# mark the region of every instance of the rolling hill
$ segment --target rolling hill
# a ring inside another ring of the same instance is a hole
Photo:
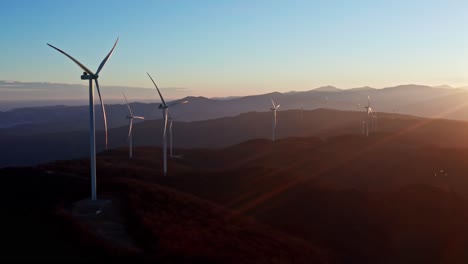
[[[0,259],[4,261],[76,261],[83,262],[96,261],[178,263],[329,263],[327,253],[310,243],[267,226],[247,217],[233,216],[230,211],[211,202],[145,180],[132,178],[125,174],[100,177],[100,197],[112,200],[111,204],[104,207],[99,215],[82,212],[80,199],[86,198],[87,184],[86,175],[57,172],[35,168],[0,170],[3,180],[0,204],[4,213],[1,220],[3,240],[9,241],[2,246]]]
[[[269,139],[271,135],[271,112],[251,112],[236,116],[210,120],[191,122],[174,122],[174,138],[173,143],[175,148],[221,148],[240,143],[252,139]],[[0,167],[11,166],[26,166],[59,159],[71,159],[89,156],[89,136],[87,131],[75,131],[38,134],[32,135],[0,133],[0,146],[8,151],[0,152]],[[343,111],[327,109],[319,109],[311,111],[291,110],[278,112],[277,138],[317,136],[323,138],[339,135],[360,133],[364,116],[363,112]],[[410,143],[417,142],[444,147],[466,147],[468,143],[464,138],[468,133],[468,123],[461,121],[456,121],[440,119],[427,119],[411,116],[383,113],[378,112],[376,130],[380,133],[401,133]],[[161,146],[162,128],[161,119],[134,124],[134,146]],[[125,147],[128,130],[127,125],[109,130],[109,148]],[[97,147],[101,152],[104,148],[103,142],[104,136],[102,131],[97,131]]]
[[[132,192],[131,187],[115,187],[114,182],[124,182],[123,186],[142,183],[152,193],[164,192],[160,188],[188,194],[187,199],[201,199],[229,209],[231,217],[247,217],[315,246],[319,252],[326,252],[329,263],[465,263],[468,259],[465,249],[468,245],[468,202],[468,180],[466,173],[468,166],[464,160],[468,152],[468,148],[451,148],[435,146],[400,133],[378,133],[368,138],[352,135],[333,136],[325,140],[314,137],[281,139],[275,142],[259,139],[249,141],[222,149],[177,149],[182,156],[169,162],[169,177],[161,177],[161,149],[149,147],[136,148],[134,160],[129,160],[125,148],[102,152],[98,159],[99,192],[115,192],[124,197]],[[86,177],[88,169],[87,160],[59,161],[39,166],[38,170],[50,173]],[[143,203],[142,199],[170,204],[171,198],[158,198],[157,194],[136,195],[136,203]]]
[[[351,89],[340,89],[330,86],[322,87],[308,91],[298,91],[282,93],[276,92],[258,95],[226,98],[210,98],[189,96],[175,101],[189,100],[189,104],[177,105],[171,108],[171,113],[177,121],[189,122],[232,117],[249,112],[264,112],[270,108],[270,99],[274,99],[277,103],[282,104],[280,110],[287,110],[300,109],[311,110],[323,108],[351,111],[364,111],[364,106],[367,102],[367,97],[371,96],[373,110],[380,112],[396,113],[433,118],[443,118],[465,120],[468,115],[468,108],[466,104],[468,100],[468,90],[449,88],[445,86],[435,87],[420,85],[401,85],[399,86],[377,89],[366,87]],[[13,135],[27,135],[62,132],[83,131],[88,129],[88,106],[63,106],[67,102],[56,101],[57,106],[49,106],[21,108],[0,112],[0,132]],[[111,87],[107,90],[103,88],[104,99],[109,98],[118,91],[120,101],[110,100],[106,107],[109,128],[116,128],[127,124],[126,116],[128,111],[120,94],[121,90]],[[143,116],[148,120],[161,119],[161,113],[157,108],[160,103],[131,103],[135,114]],[[145,95],[142,102],[159,101],[154,89],[131,89],[135,94],[139,94],[143,91]],[[96,106],[97,129],[103,129],[100,106]],[[68,90],[67,86],[62,89],[58,85],[54,85],[54,90]],[[86,95],[84,87],[78,86],[82,94]],[[29,87],[28,91],[35,89]],[[15,92],[21,93],[21,89]]]

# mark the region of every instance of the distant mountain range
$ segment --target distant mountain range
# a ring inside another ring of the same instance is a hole
[[[402,85],[380,89],[365,87],[344,90],[331,86],[327,86],[308,91],[297,91],[282,93],[276,92],[265,94],[241,97],[214,98],[196,97],[186,97],[178,100],[188,100],[189,103],[172,107],[170,111],[175,120],[188,122],[205,120],[233,116],[248,112],[259,112],[268,111],[271,105],[270,99],[274,99],[282,107],[278,110],[304,109],[309,110],[324,108],[343,110],[364,111],[364,106],[367,102],[367,96],[371,97],[371,105],[375,112],[399,113],[420,116],[464,120],[468,120],[468,91],[464,89],[445,86],[434,87],[419,85]],[[49,106],[21,108],[0,112],[0,132],[20,135],[42,133],[79,131],[88,130],[88,109],[87,105],[73,106],[56,105],[58,106]],[[123,104],[106,104],[109,128],[119,127],[127,124],[127,107]],[[144,117],[148,120],[161,119],[161,113],[158,107],[159,103],[131,103],[134,113]],[[146,99],[156,97],[154,90],[144,88],[136,89],[128,90],[129,98],[136,98],[144,94]],[[96,105],[97,128],[103,129],[100,108]],[[103,89],[104,98],[110,97],[110,91],[121,93],[121,89],[112,89]],[[79,86],[81,90],[86,88]]]
[[[272,134],[271,127],[271,112],[251,112],[235,116],[201,121],[185,122],[174,121],[173,127],[175,155],[180,149],[203,148],[221,148],[236,144],[253,139],[270,139]],[[27,131],[11,134],[11,130],[0,130],[0,147],[6,151],[0,152],[0,167],[30,165],[53,160],[85,157],[89,155],[89,131],[76,131],[46,132],[47,129],[33,134]],[[331,136],[355,134],[360,134],[364,115],[362,112],[321,109],[315,110],[291,110],[278,112],[277,138],[315,136],[325,139]],[[408,138],[408,144],[415,142],[444,147],[468,147],[468,142],[459,141],[468,134],[468,122],[439,119],[428,119],[397,114],[379,113],[376,132],[381,133],[403,133],[403,138]],[[133,142],[135,146],[161,146],[162,129],[162,120],[148,120],[134,125],[134,138]],[[109,129],[109,148],[113,149],[127,146],[128,125]],[[104,150],[104,136],[102,130],[97,132],[97,145],[98,151]]]

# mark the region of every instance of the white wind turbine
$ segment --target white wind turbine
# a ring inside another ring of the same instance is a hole
[[[369,134],[369,124],[372,113],[372,109],[370,105],[370,96],[368,96],[368,102],[367,106],[363,107],[365,108],[367,112],[366,129],[366,136],[370,135]]]
[[[99,74],[108,60],[112,54],[117,44],[119,39],[117,38],[111,50],[103,60],[97,70],[95,74],[77,60],[62,50],[57,48],[50,44],[46,44],[53,48],[66,56],[74,62],[84,71],[81,77],[82,80],[89,80],[89,96],[90,130],[90,141],[91,175],[91,198],[93,201],[97,200],[96,195],[96,154],[95,131],[95,123],[94,102],[94,98],[93,79],[95,83],[101,104],[102,111],[103,115],[105,132],[105,145],[107,150],[108,137],[107,139],[107,125],[106,114],[104,104],[102,99],[98,81]]]
[[[173,121],[174,119],[172,115],[168,111],[169,127],[169,144],[170,154],[170,158],[173,158]],[[168,106],[172,106],[171,107],[178,104],[185,104],[189,102],[190,101],[186,100],[184,101],[180,101],[172,102],[168,103]]]
[[[163,120],[164,124],[163,137],[163,168],[164,176],[168,175],[167,174],[167,130],[168,120],[169,110],[169,106],[165,101],[157,85],[149,73],[147,73],[147,74],[153,83],[161,99],[162,104],[161,102],[160,107],[158,108],[163,110]],[[176,102],[169,105],[172,106],[180,102]],[[189,101],[183,101],[179,103],[187,103]],[[171,122],[171,128],[172,126],[172,120]]]
[[[175,102],[174,102],[168,105],[165,101],[157,85],[149,73],[147,73],[147,74],[153,83],[160,97],[162,103],[159,105],[159,109],[163,109],[163,117],[164,127],[162,141],[163,139],[163,175],[167,177],[167,130],[169,111],[169,106],[172,106],[180,103],[183,104],[187,103],[189,101]],[[172,121],[171,123],[171,128],[172,126]],[[172,131],[172,128],[169,130]],[[171,137],[172,139],[172,134]]]
[[[301,104],[301,108],[300,109],[301,113],[300,120],[303,121],[303,115],[304,109],[303,104]]]
[[[133,135],[133,120],[136,119],[144,120],[144,117],[138,116],[133,115],[133,113],[127,99],[125,95],[125,93],[123,93],[127,106],[129,114],[126,118],[129,119],[129,130],[127,140],[129,143],[129,158],[132,158],[133,156],[133,149],[132,151],[133,145],[132,141]]]
[[[159,95],[161,100],[161,103],[158,108],[163,110],[163,120],[164,124],[163,127],[164,127],[162,139],[163,143],[163,175],[167,177],[167,132],[168,112],[168,107],[157,85],[149,73],[147,73],[147,74],[153,83]]]
[[[276,106],[272,98],[271,101],[273,107],[269,110],[273,111],[273,119],[272,136],[272,141],[275,141],[275,137],[277,122],[277,110],[280,106],[279,104],[277,105]]]

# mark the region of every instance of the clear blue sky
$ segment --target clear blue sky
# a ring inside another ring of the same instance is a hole
[[[343,88],[366,86],[380,87],[410,83],[435,85],[446,84],[457,86],[468,85],[468,1],[358,1],[294,1],[254,0],[140,1],[65,1],[1,0],[0,5],[0,48],[0,80],[33,81],[64,83],[81,83],[80,76],[81,70],[65,57],[48,47],[47,42],[64,49],[94,71],[119,35],[120,41],[115,52],[103,71],[100,80],[103,86],[112,85],[151,87],[146,71],[155,75],[161,87],[189,87],[193,93],[214,96],[253,94],[274,91],[305,90],[328,84]]]

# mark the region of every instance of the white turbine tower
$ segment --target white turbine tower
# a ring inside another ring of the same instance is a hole
[[[133,156],[133,149],[132,151],[133,145],[133,139],[132,141],[133,135],[133,120],[136,119],[144,120],[144,117],[138,116],[133,115],[133,113],[127,99],[125,95],[125,93],[123,93],[127,106],[129,114],[126,118],[129,119],[129,130],[127,140],[129,143],[129,158],[132,158]]]
[[[301,113],[300,120],[303,121],[303,115],[304,109],[303,104],[301,104],[301,108],[300,109]]]
[[[368,102],[367,106],[363,107],[365,108],[367,112],[366,129],[366,136],[370,135],[369,134],[369,124],[372,113],[372,109],[370,105],[370,96],[368,96]]]
[[[272,98],[271,101],[273,107],[269,110],[273,111],[273,118],[272,135],[272,141],[275,141],[275,137],[277,122],[277,110],[280,106],[279,104],[277,105],[276,106]]]
[[[173,119],[171,115],[169,115],[170,120],[169,123],[169,130],[170,146],[170,158],[173,158]]]
[[[93,201],[97,200],[96,195],[96,155],[95,132],[95,125],[94,102],[94,98],[93,79],[95,83],[101,104],[102,111],[103,115],[105,132],[105,144],[107,150],[107,144],[108,140],[107,135],[107,125],[106,114],[104,104],[102,99],[98,81],[99,74],[108,60],[112,54],[118,42],[118,37],[111,50],[103,60],[97,70],[95,74],[77,60],[65,52],[58,48],[57,48],[50,44],[46,44],[53,48],[66,56],[74,62],[84,71],[81,77],[82,80],[89,80],[89,96],[90,130],[90,141],[91,175],[91,198]]]

